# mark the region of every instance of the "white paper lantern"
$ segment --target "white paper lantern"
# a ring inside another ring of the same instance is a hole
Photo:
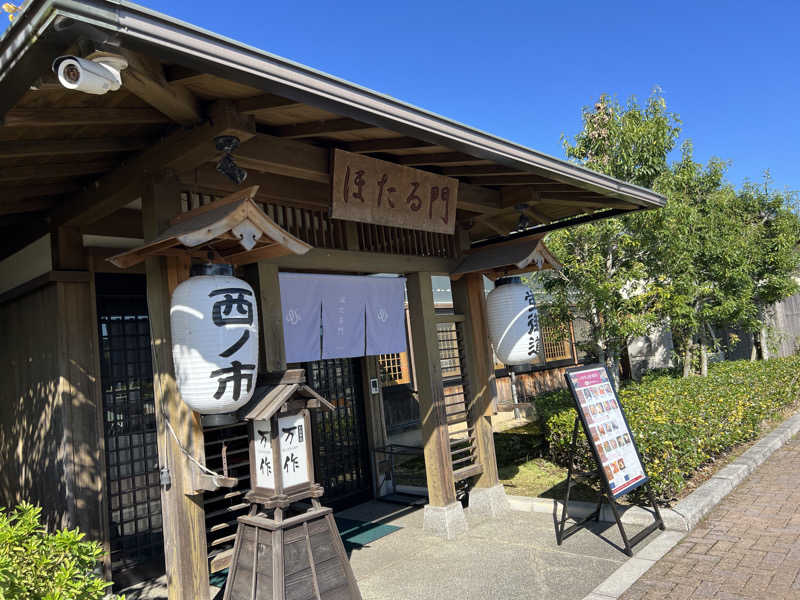
[[[172,348],[177,384],[182,398],[193,410],[205,414],[232,413],[249,401],[255,388],[258,363],[258,323],[257,304],[253,290],[249,284],[232,276],[232,268],[228,265],[196,265],[191,272],[211,273],[193,276],[176,287],[172,297],[170,314],[171,320]]]
[[[487,295],[487,311],[489,335],[496,354],[500,361],[508,366],[518,365],[541,361],[541,338],[538,314],[532,291],[527,286],[522,284],[519,277],[497,279],[496,288]]]

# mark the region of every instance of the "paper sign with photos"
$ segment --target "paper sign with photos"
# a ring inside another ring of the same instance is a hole
[[[609,380],[605,368],[600,365],[571,370],[567,374],[579,411],[601,464],[602,470],[614,497],[618,497],[644,483],[647,479],[634,444],[633,436],[629,430],[616,394]]]

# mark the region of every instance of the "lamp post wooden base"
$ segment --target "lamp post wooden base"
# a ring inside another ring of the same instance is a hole
[[[330,507],[322,508],[315,499],[314,506],[307,512],[284,519],[282,509],[276,509],[274,519],[258,514],[239,517],[233,558],[223,600],[362,600]]]

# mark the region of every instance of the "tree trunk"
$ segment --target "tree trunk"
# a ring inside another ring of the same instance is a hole
[[[700,374],[702,377],[706,377],[708,373],[708,352],[707,345],[705,337],[702,337],[700,341]]]
[[[623,345],[622,355],[620,359],[620,364],[621,378],[624,380],[631,380],[636,379],[634,376],[633,367],[630,356],[630,355],[627,343],[624,347]]]
[[[767,328],[763,325],[759,333],[761,352],[761,356],[762,360],[766,360],[769,358],[768,339],[768,335]]]
[[[618,353],[613,351],[605,353],[605,361],[604,362],[612,379],[615,390],[619,391],[620,381],[620,362]]]
[[[687,341],[685,345],[684,351],[683,374],[684,379],[688,377],[692,374],[692,345],[691,341]]]
[[[757,360],[759,352],[758,351],[758,347],[760,342],[757,334],[753,333],[752,336],[752,340],[750,357],[750,361],[753,362]]]

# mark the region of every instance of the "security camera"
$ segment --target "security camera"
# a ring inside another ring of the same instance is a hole
[[[53,63],[53,70],[57,75],[59,81],[63,87],[88,93],[100,95],[119,89],[122,83],[121,78],[121,71],[128,66],[127,60],[120,56],[99,53],[86,59],[75,56],[60,56]]]

